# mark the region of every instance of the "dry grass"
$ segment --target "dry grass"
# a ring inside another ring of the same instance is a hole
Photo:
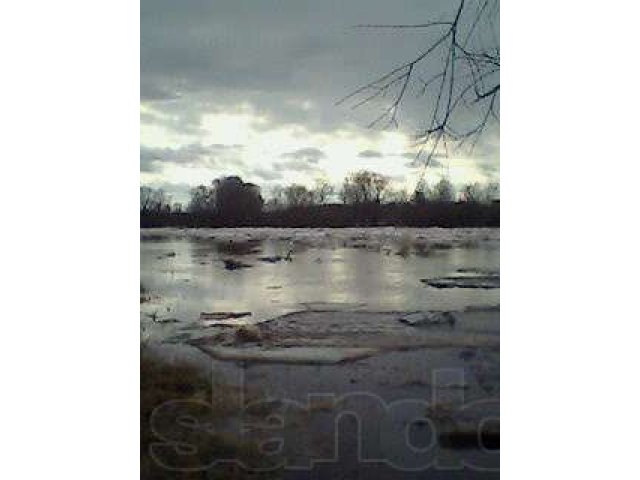
[[[194,453],[189,455],[180,455],[175,448],[165,448],[163,458],[171,464],[183,467],[181,471],[169,470],[158,464],[150,455],[150,446],[155,443],[164,443],[163,439],[155,436],[151,427],[151,414],[160,407],[167,408],[168,402],[179,400],[193,400],[196,408],[187,412],[196,427],[211,424],[217,418],[224,418],[239,412],[235,389],[219,384],[213,385],[210,379],[195,367],[183,364],[174,364],[156,357],[142,349],[141,354],[141,479],[226,479],[277,478],[274,472],[260,473],[247,471],[234,464],[221,464],[208,469],[204,468],[215,458],[236,458],[251,466],[268,467],[273,464],[261,454],[256,444],[234,436],[209,431],[204,428],[187,428],[177,420],[178,416],[169,415],[156,417],[153,425],[173,440],[184,439],[183,448],[195,447]],[[212,390],[217,392],[211,404]],[[207,408],[199,408],[206,404],[197,402],[206,402]]]
[[[150,301],[150,292],[146,289],[142,283],[140,283],[140,302],[141,304]]]
[[[307,411],[310,415],[316,412],[331,412],[335,410],[336,405],[336,401],[332,399],[328,400],[324,400],[316,401],[310,404]]]
[[[236,342],[241,343],[249,343],[260,342],[262,339],[262,335],[260,330],[257,326],[251,325],[243,325],[236,329],[235,334],[235,338]]]

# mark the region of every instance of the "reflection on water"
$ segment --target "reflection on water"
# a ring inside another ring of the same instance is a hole
[[[396,254],[400,248],[396,245],[354,248],[338,242],[331,245],[268,238],[254,243],[249,254],[235,255],[211,238],[169,237],[141,241],[141,283],[151,294],[152,300],[141,305],[141,315],[175,319],[180,323],[196,321],[201,312],[230,311],[251,311],[255,320],[260,320],[303,308],[301,304],[319,302],[361,304],[368,310],[460,310],[470,306],[490,306],[499,304],[499,289],[437,289],[424,285],[419,279],[453,275],[458,269],[499,270],[499,250],[496,244],[436,249],[425,255],[410,254],[406,258]],[[222,259],[234,258],[253,267],[230,271],[225,269]],[[291,261],[265,262],[258,259],[267,256],[286,256],[289,250],[293,250]]]

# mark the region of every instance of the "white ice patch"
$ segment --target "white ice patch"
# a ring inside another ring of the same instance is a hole
[[[270,348],[254,347],[245,347],[241,348],[218,346],[198,345],[199,348],[216,359],[228,361],[250,361],[264,363],[309,364],[336,364],[361,359],[375,354],[379,350],[372,348],[347,348],[313,347]]]
[[[141,229],[141,240],[178,239],[186,238],[203,239],[214,239],[220,241],[276,240],[294,242],[302,242],[315,247],[338,242],[346,246],[355,245],[373,248],[388,244],[394,244],[409,239],[429,245],[472,246],[476,244],[499,244],[500,228],[413,228],[379,227],[357,228],[284,228],[260,227],[245,227],[243,228],[166,228]]]

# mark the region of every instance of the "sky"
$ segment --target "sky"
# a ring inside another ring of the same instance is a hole
[[[350,104],[335,105],[343,96],[417,55],[430,38],[424,30],[356,28],[360,24],[407,24],[452,18],[458,4],[452,0],[141,0],[141,133],[140,160],[141,184],[164,189],[177,201],[187,203],[190,188],[223,175],[238,175],[261,186],[266,197],[273,186],[300,183],[310,186],[321,177],[339,186],[347,173],[365,168],[390,176],[393,187],[411,190],[424,170],[414,162],[417,149],[412,138],[424,117],[424,106],[408,101],[400,108],[398,128],[366,128],[386,104],[373,102],[355,110]],[[427,182],[434,183],[445,174],[456,184],[499,180],[499,125],[487,130],[472,151],[460,151],[437,156],[426,171]],[[467,0],[475,9],[476,0]]]

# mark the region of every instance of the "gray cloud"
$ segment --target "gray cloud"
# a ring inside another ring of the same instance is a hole
[[[280,171],[269,170],[262,167],[258,167],[251,170],[250,175],[256,176],[261,179],[268,182],[270,181],[279,180],[283,179],[283,175]]]
[[[373,150],[367,149],[369,150],[365,150],[358,153],[358,157],[365,158],[379,158],[383,157],[383,155],[380,151]]]
[[[490,179],[495,179],[499,176],[499,172],[500,168],[499,161],[488,159],[481,159],[476,163],[478,168],[484,175]]]
[[[141,82],[141,86],[140,90],[141,94],[141,101],[148,101],[150,102],[157,101],[177,100],[180,96],[177,92],[168,90],[164,88],[159,85],[144,79]]]
[[[449,0],[408,0],[386,1],[354,0],[347,2],[339,0],[284,0],[276,4],[267,1],[246,3],[235,0],[181,0],[141,0],[141,99],[161,109],[171,108],[170,103],[200,115],[212,108],[227,108],[247,102],[277,123],[298,123],[320,132],[346,126],[363,127],[371,120],[371,111],[336,107],[335,102],[353,89],[373,79],[374,75],[396,67],[419,52],[431,34],[424,31],[393,32],[352,28],[359,23],[415,23],[416,17],[431,19],[450,16],[456,9]],[[408,122],[416,115],[410,104],[403,109],[403,116]],[[314,108],[303,108],[303,101],[313,101]],[[371,105],[376,112],[380,105]],[[363,135],[370,132],[362,128]]]
[[[478,145],[474,153],[476,160],[476,165],[482,174],[486,176],[490,181],[498,180],[500,167],[499,136],[494,133],[494,135],[488,136],[484,139],[485,141]]]
[[[319,160],[326,157],[326,154],[321,150],[317,148],[313,147],[306,147],[290,152],[285,153],[280,156],[283,158],[288,158],[299,161],[305,161],[311,163],[317,164]]]
[[[193,111],[185,110],[180,110],[174,113],[168,108],[161,114],[156,111],[149,111],[141,112],[140,119],[142,124],[147,124],[158,125],[175,132],[182,134],[198,136],[206,134],[205,130],[201,128],[201,116]]]
[[[294,159],[289,161],[283,162],[275,162],[273,165],[274,170],[278,172],[285,172],[290,171],[298,173],[307,173],[318,172],[322,171],[314,162],[310,162],[306,160],[298,160]]]
[[[319,160],[326,157],[325,152],[320,149],[313,147],[305,147],[289,152],[284,153],[279,157],[286,159],[285,161],[277,162],[273,164],[274,171],[282,173],[289,171],[294,172],[311,174],[321,172],[323,171],[317,166]]]
[[[141,145],[140,150],[140,167],[142,172],[157,172],[161,171],[164,163],[171,163],[191,167],[197,166],[202,167],[211,167],[228,165],[230,162],[242,167],[243,163],[238,157],[238,152],[244,147],[241,145],[228,145],[216,144],[204,145],[195,143],[173,148],[153,148]]]
[[[456,5],[448,0],[397,0],[393,1],[351,0],[292,0],[241,2],[234,0],[141,0],[140,81],[141,101],[146,109],[141,118],[142,125],[157,125],[188,137],[195,145],[203,139],[202,116],[209,113],[230,112],[245,104],[267,120],[254,128],[267,130],[290,124],[301,125],[311,132],[347,131],[374,138],[380,131],[365,129],[366,125],[380,113],[381,103],[375,103],[353,110],[347,106],[335,106],[336,101],[354,89],[414,57],[434,34],[422,29],[385,30],[352,28],[357,24],[415,23],[416,19],[433,20],[450,18]],[[166,154],[144,157],[141,151],[141,171],[158,172],[168,162],[189,165],[218,165],[223,161],[219,155],[202,153],[194,161]],[[399,119],[401,132],[412,134],[423,125],[425,104],[410,90],[412,101],[402,106]],[[287,156],[273,168],[275,172],[293,169],[309,170],[308,163],[318,163],[322,156]],[[434,73],[427,68],[422,74],[427,78]]]

